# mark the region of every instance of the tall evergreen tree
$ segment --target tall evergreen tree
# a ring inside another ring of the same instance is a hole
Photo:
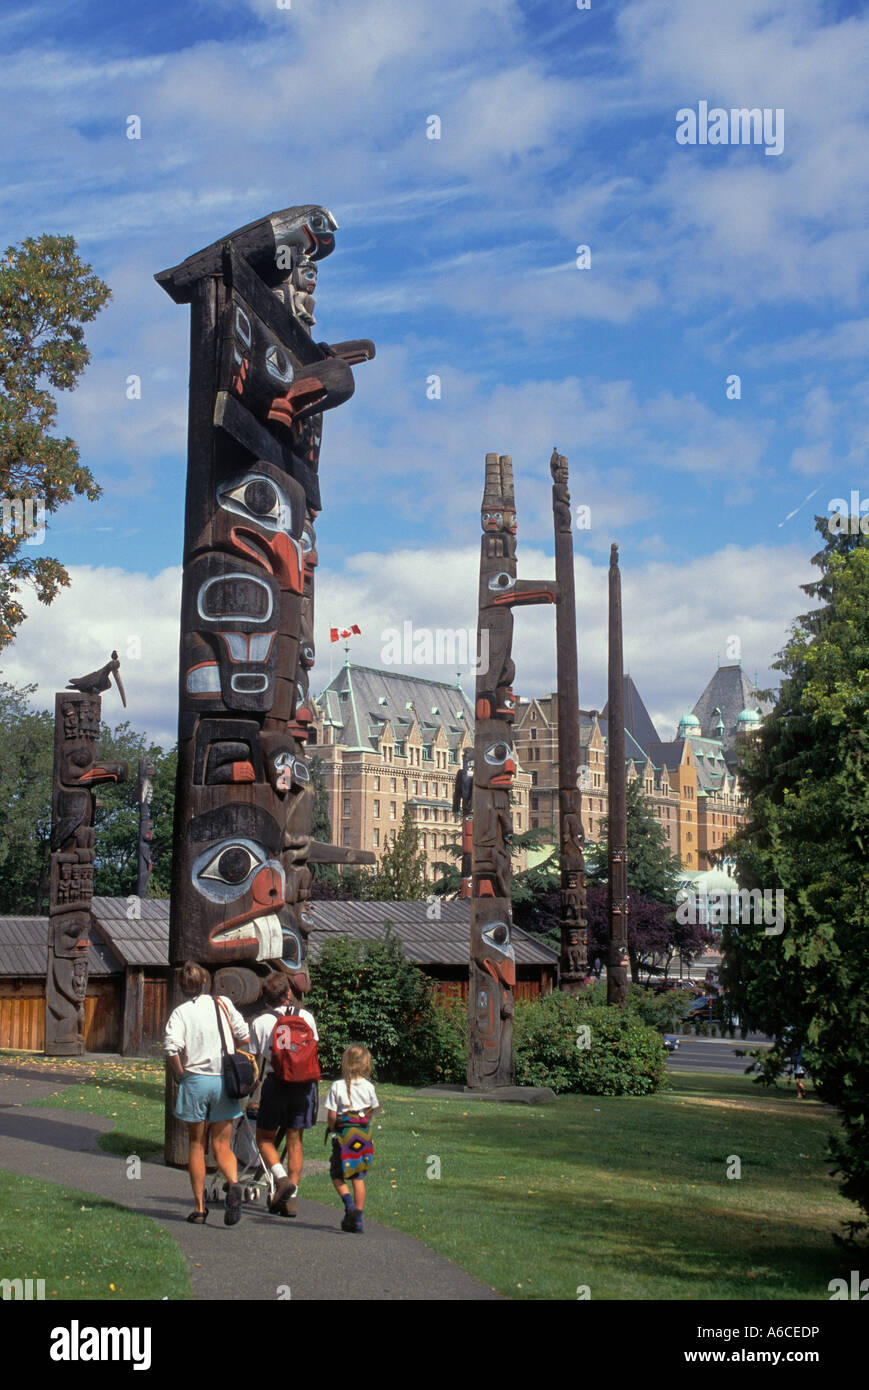
[[[775,705],[743,759],[742,781],[749,799],[747,821],[732,840],[741,887],[784,891],[784,933],[771,935],[762,925],[728,924],[723,933],[725,956],[722,977],[736,1009],[748,1025],[773,1035],[776,1044],[764,1062],[765,1079],[774,1080],[787,1056],[801,1044],[820,1099],[839,1108],[843,1129],[831,1139],[831,1152],[843,1177],[842,1190],[869,1214],[869,1057],[865,1042],[869,1025],[869,543],[856,526],[849,534],[830,534],[828,518],[815,519],[826,545],[814,558],[822,577],[802,588],[822,605],[795,621],[790,641],[776,664],[784,679]],[[852,1234],[869,1230],[866,1220],[851,1224]]]
[[[381,857],[375,881],[374,896],[379,900],[410,900],[426,898],[431,891],[431,886],[426,877],[426,854],[420,849],[418,833],[412,822],[409,805],[405,805],[401,824],[394,843],[387,846]]]

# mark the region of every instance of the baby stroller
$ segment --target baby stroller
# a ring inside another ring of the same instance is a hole
[[[238,1180],[242,1187],[242,1200],[247,1203],[268,1203],[274,1194],[275,1180],[264,1161],[256,1143],[255,1131],[257,1107],[252,1105],[249,1111],[246,1106],[241,1116],[234,1122],[231,1144],[238,1166]],[[212,1201],[222,1200],[226,1191],[226,1183],[219,1173],[210,1177],[206,1184],[205,1199]],[[285,1157],[285,1137],[282,1130],[276,1136],[276,1143],[281,1159]]]

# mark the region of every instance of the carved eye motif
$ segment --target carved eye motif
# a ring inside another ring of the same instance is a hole
[[[218,504],[224,509],[256,522],[265,529],[271,531],[284,531],[291,535],[293,530],[292,509],[288,499],[276,483],[262,474],[253,473],[234,477],[217,489]]]
[[[195,885],[204,896],[216,902],[230,902],[244,895],[248,890],[252,877],[269,859],[263,847],[250,840],[239,837],[221,842],[216,846],[211,846],[198,857],[193,866],[193,877]]]
[[[505,572],[501,572],[489,578],[488,585],[489,590],[497,592],[506,591],[515,586],[516,582],[516,577]]]
[[[505,922],[497,921],[488,925],[482,932],[483,939],[489,944],[504,954],[512,954],[509,926]]]
[[[311,780],[309,767],[303,759],[299,758],[295,758],[293,766],[293,771],[296,781],[302,784],[308,784]]]
[[[512,756],[513,750],[511,746],[504,742],[498,742],[485,749],[483,754],[485,762],[492,766],[501,766]]]
[[[229,492],[225,496],[242,504],[252,515],[265,519],[278,517],[279,503],[276,489],[270,481],[261,477],[256,477]]]
[[[267,373],[274,379],[283,385],[291,383],[294,378],[294,368],[288,354],[276,343],[268,347],[265,354],[265,365]]]
[[[302,965],[302,948],[300,940],[296,933],[283,925],[282,930],[282,962],[289,967],[297,969]]]

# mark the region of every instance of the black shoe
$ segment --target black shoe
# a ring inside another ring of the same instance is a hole
[[[284,1201],[287,1195],[292,1189],[293,1185],[289,1177],[286,1176],[276,1180],[273,1194],[267,1205],[269,1213],[276,1214],[280,1212]]]
[[[356,1220],[359,1215],[358,1209],[354,1206],[347,1207],[341,1223],[341,1229],[346,1232],[351,1232],[355,1230],[356,1226]]]
[[[225,1199],[225,1207],[224,1224],[230,1226],[238,1223],[241,1218],[242,1192],[240,1184],[236,1183],[228,1186],[227,1195]]]

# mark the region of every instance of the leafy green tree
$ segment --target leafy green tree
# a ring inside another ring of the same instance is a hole
[[[37,691],[35,685],[20,690],[0,683],[0,912],[7,914],[40,915],[48,911],[49,891],[51,811],[53,779],[54,712],[31,709],[27,699]],[[125,721],[115,731],[103,723],[98,744],[98,756],[110,761],[123,760],[131,765],[127,783],[103,784],[95,789],[96,858],[93,890],[100,896],[128,896],[136,893],[138,860],[138,758],[147,757],[155,767],[151,813],[155,829],[152,851],[154,866],[149,895],[168,896],[171,878],[176,754],[151,743]]]
[[[630,889],[654,902],[661,903],[674,911],[677,882],[682,873],[680,859],[671,852],[666,831],[656,817],[652,803],[643,791],[640,779],[634,778],[626,783],[627,854],[627,874]],[[600,831],[597,844],[589,847],[587,857],[588,882],[605,883],[608,877],[608,857],[607,852],[608,816],[600,821]]]
[[[174,815],[177,769],[177,746],[167,751],[160,749],[150,755],[156,773],[152,779],[153,795],[151,805],[151,818],[155,829],[151,848],[153,868],[149,888],[149,898],[169,898],[171,888],[172,858],[174,843]]]
[[[842,1177],[841,1190],[869,1215],[869,1058],[865,1042],[869,1020],[869,542],[861,533],[829,536],[827,517],[815,521],[827,544],[814,559],[822,578],[802,587],[822,605],[794,622],[791,639],[775,665],[784,675],[776,703],[744,755],[741,779],[748,797],[747,820],[731,841],[741,887],[784,891],[784,933],[771,935],[761,924],[729,924],[724,926],[722,980],[744,1025],[772,1034],[776,1044],[763,1061],[762,1081],[773,1082],[787,1057],[800,1045],[820,1099],[840,1110],[841,1132],[831,1138],[831,1153]],[[850,1223],[852,1237],[869,1229],[869,1220]]]
[[[125,761],[130,765],[127,782],[101,785],[96,792],[97,805],[94,818],[96,850],[94,893],[101,896],[131,896],[137,892],[139,819],[138,786],[138,762],[146,757],[155,768],[151,816],[155,829],[152,851],[154,868],[148,896],[168,896],[171,878],[172,822],[174,811],[174,773],[178,763],[175,753],[167,754],[160,746],[148,742],[145,736],[134,731],[127,720],[113,730],[103,722],[98,745],[99,756],[108,761]]]
[[[94,319],[111,295],[109,289],[78,256],[74,238],[45,235],[8,248],[0,265],[0,496],[21,505],[28,499],[42,504],[46,514],[52,514],[77,494],[95,500],[101,493],[89,469],[80,462],[78,447],[70,438],[52,435],[58,409],[53,390],[72,390],[89,361],[82,325]],[[0,529],[0,648],[10,643],[26,614],[18,600],[22,581],[31,582],[41,603],[49,604],[69,581],[67,571],[56,559],[23,550],[27,538],[19,523]]]
[[[405,805],[401,824],[394,843],[387,846],[382,855],[375,878],[374,897],[378,900],[415,900],[427,898],[432,887],[426,877],[426,854],[420,849],[418,832],[413,824],[409,806]]]
[[[3,914],[40,915],[48,911],[51,811],[54,741],[54,718],[47,710],[32,710],[27,699],[36,692],[36,685],[19,690],[3,682],[0,686],[0,910]]]

